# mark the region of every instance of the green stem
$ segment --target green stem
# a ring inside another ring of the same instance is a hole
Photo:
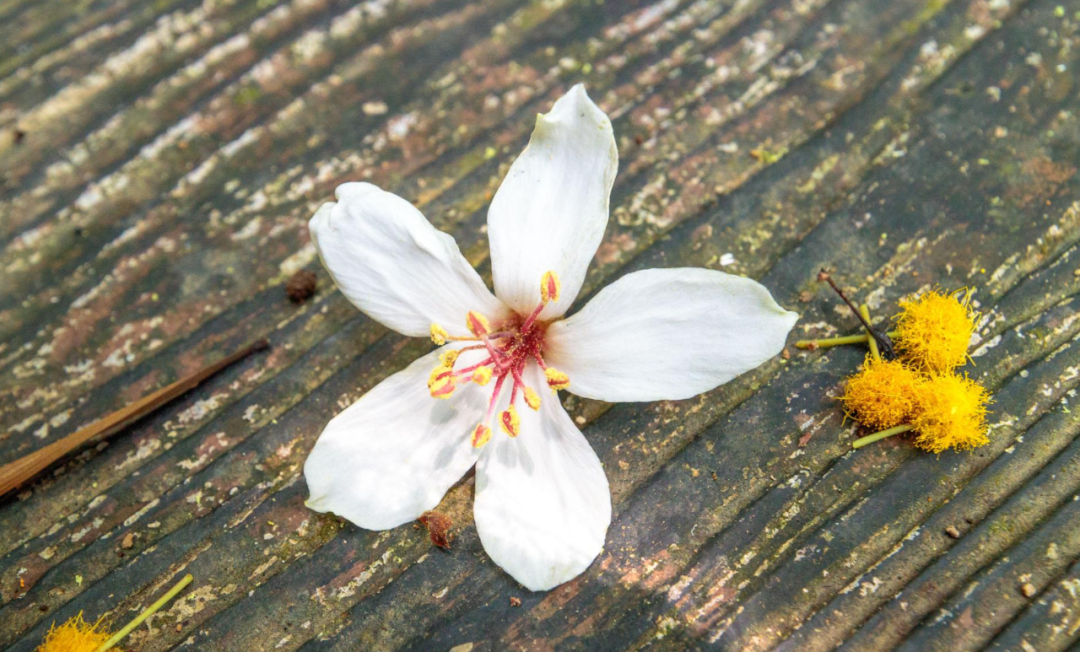
[[[808,340],[800,340],[796,341],[795,346],[800,349],[807,349],[824,348],[841,345],[864,343],[870,339],[867,334],[860,334],[846,336]],[[896,330],[887,333],[890,338],[895,338],[897,334]]]
[[[806,349],[823,348],[840,345],[862,343],[867,341],[867,334],[856,335],[808,340],[800,340],[796,341],[795,346],[801,349]]]
[[[112,648],[118,643],[128,634],[137,627],[145,620],[159,610],[173,598],[189,584],[194,580],[192,574],[187,574],[181,580],[149,607],[115,634],[98,649],[97,652],[104,652]]]
[[[902,424],[858,439],[852,444],[853,448],[857,449],[880,440],[905,432],[912,430],[914,426],[910,424]]]
[[[867,334],[867,340],[872,357],[877,362],[881,361],[880,353],[877,341],[874,337],[870,337],[869,331]],[[866,323],[871,323],[869,309],[866,303],[859,306],[859,311]]]

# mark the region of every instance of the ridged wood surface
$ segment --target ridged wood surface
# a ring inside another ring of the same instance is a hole
[[[196,583],[128,640],[136,650],[737,650],[1067,650],[1080,640],[1080,345],[1080,86],[1080,3],[1033,0],[203,0],[0,0],[0,465],[25,455],[263,335],[273,351],[241,363],[110,442],[88,449],[0,506],[0,648],[30,652],[51,624],[76,614],[125,621],[188,571]],[[897,438],[851,452],[856,425],[844,420],[835,396],[865,352],[857,347],[781,357],[711,393],[687,401],[612,405],[564,397],[604,464],[613,492],[614,517],[605,551],[585,575],[548,593],[529,594],[485,557],[471,520],[472,477],[452,488],[439,509],[453,516],[459,535],[449,553],[434,549],[423,530],[367,531],[304,508],[303,460],[328,418],[432,345],[398,336],[359,314],[334,288],[311,247],[305,221],[342,181],[367,179],[413,200],[486,273],[485,206],[540,112],[578,80],[612,117],[621,155],[611,222],[581,298],[628,271],[657,266],[712,266],[756,278],[802,317],[792,338],[855,332],[856,322],[814,277],[823,265],[881,320],[895,313],[897,299],[924,288],[973,288],[982,317],[968,372],[994,391],[991,444],[972,453],[928,455]],[[319,274],[319,293],[300,307],[287,301],[283,283],[304,267]]]

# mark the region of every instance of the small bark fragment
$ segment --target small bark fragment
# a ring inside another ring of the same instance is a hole
[[[286,292],[288,297],[293,303],[300,304],[306,301],[314,295],[317,285],[317,277],[314,272],[307,270],[300,270],[293,274],[286,284]]]
[[[446,550],[450,550],[450,542],[455,538],[451,531],[452,523],[452,519],[448,516],[439,512],[429,510],[423,513],[418,519],[428,530],[432,543],[439,548]]]

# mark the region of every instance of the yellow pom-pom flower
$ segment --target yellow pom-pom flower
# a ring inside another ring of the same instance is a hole
[[[883,361],[868,357],[860,371],[848,379],[842,398],[846,411],[864,425],[878,429],[886,429],[906,422],[914,414],[919,396],[919,390],[924,381],[921,375],[898,361]]]
[[[92,624],[85,622],[81,612],[60,625],[53,624],[42,643],[34,652],[103,652],[107,650],[121,651],[116,645],[148,618],[153,615],[193,581],[192,574],[187,574],[168,591],[115,634],[110,634],[100,620]]]
[[[936,291],[929,291],[917,298],[900,301],[901,313],[897,316],[894,340],[897,352],[902,359],[912,365],[933,373],[944,373],[963,365],[967,359],[967,350],[974,331],[978,315],[972,311],[970,304],[971,293],[966,293],[961,302],[958,293],[946,294]]]
[[[920,388],[917,409],[912,420],[916,435],[915,445],[930,452],[939,453],[950,448],[957,450],[969,450],[988,443],[986,417],[987,405],[990,401],[989,394],[980,384],[966,377],[953,373],[932,375]]]
[[[93,623],[86,623],[81,613],[60,625],[53,624],[41,645],[36,652],[96,652],[110,637],[110,633],[105,629],[100,621]]]

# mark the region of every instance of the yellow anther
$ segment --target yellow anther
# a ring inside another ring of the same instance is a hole
[[[429,388],[430,393],[433,398],[444,399],[449,398],[453,393],[455,389],[455,384],[452,369],[446,366],[440,365],[435,368],[431,373],[427,384]]]
[[[446,383],[432,387],[429,390],[432,398],[441,399],[446,399],[450,398],[455,390],[455,385],[451,382],[446,382]]]
[[[480,337],[490,332],[490,326],[488,320],[482,315],[471,310],[467,315],[466,322],[469,330],[475,337]]]
[[[527,405],[534,410],[538,410],[541,403],[541,398],[533,389],[526,387],[524,390],[524,398]]]
[[[500,414],[500,424],[502,431],[511,437],[516,437],[520,432],[520,419],[515,407],[511,405]]]
[[[430,336],[434,343],[438,345],[444,345],[449,337],[448,332],[436,323],[432,323],[430,329]]]
[[[548,367],[545,371],[545,375],[547,379],[548,384],[553,390],[557,391],[568,388],[570,382],[569,377],[564,373],[559,371],[552,367]]]
[[[544,273],[542,277],[540,293],[542,303],[545,305],[551,301],[558,301],[561,287],[561,283],[557,275],[552,270]]]
[[[474,448],[481,448],[491,439],[491,429],[483,424],[477,425],[472,434],[471,443]]]
[[[451,370],[449,368],[441,364],[434,368],[429,376],[428,385],[430,389],[432,385],[443,382],[452,376],[449,375],[442,375]]]
[[[461,351],[454,349],[443,352],[439,357],[440,361],[442,365],[448,368],[453,368],[454,365],[459,356],[460,352]]]
[[[479,367],[472,373],[472,380],[481,386],[485,386],[492,378],[492,369],[489,367]]]

